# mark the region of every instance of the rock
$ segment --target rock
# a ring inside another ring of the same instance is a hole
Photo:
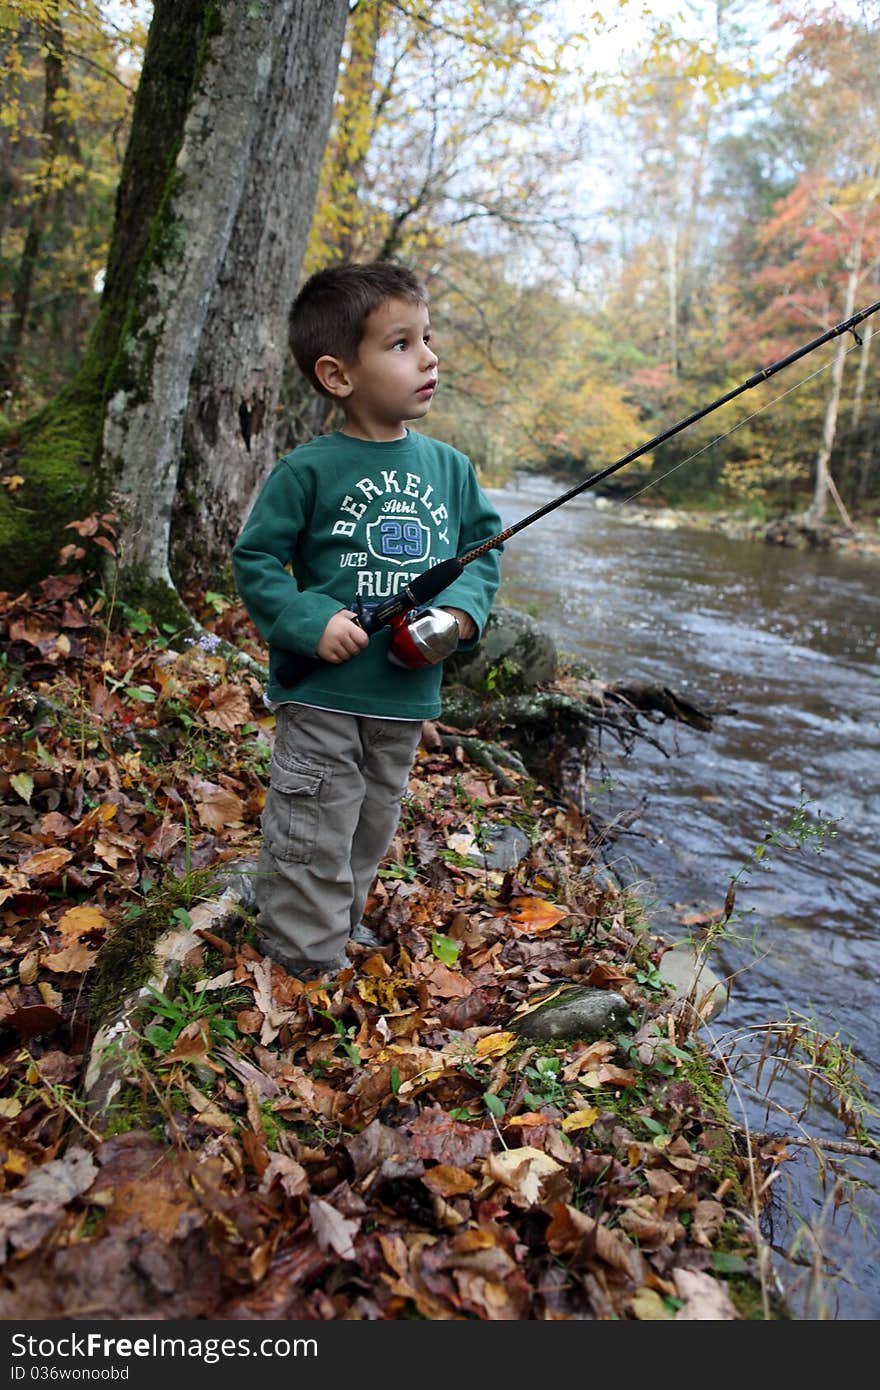
[[[560,1038],[586,1038],[597,1037],[610,1028],[623,1025],[629,1007],[620,993],[587,986],[571,988],[526,1014],[512,1019],[507,1026],[520,1036],[536,1040],[552,1040]]]
[[[558,653],[554,642],[539,626],[536,620],[518,610],[501,606],[490,615],[481,641],[474,651],[456,654],[445,661],[445,679],[458,682],[476,690],[484,690],[491,679],[493,689],[502,694],[522,693],[554,679],[558,668]]]
[[[700,963],[698,950],[687,942],[679,942],[663,954],[658,967],[659,974],[679,999],[690,998],[703,1018],[716,1017],[727,1004],[729,997],[729,988],[704,961]]]
[[[525,856],[531,848],[531,843],[527,835],[515,826],[506,824],[496,826],[484,824],[481,830],[481,837],[486,846],[485,852],[478,850],[471,858],[476,865],[484,869],[504,872],[515,867]]]

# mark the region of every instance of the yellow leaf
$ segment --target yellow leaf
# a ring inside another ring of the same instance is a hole
[[[80,936],[89,932],[106,930],[109,921],[95,906],[81,905],[67,910],[60,919],[57,925],[57,929],[66,940],[75,940]]]
[[[637,1291],[632,1300],[632,1310],[636,1318],[640,1320],[664,1320],[673,1319],[675,1315],[669,1308],[657,1291],[646,1286]]]
[[[500,1056],[508,1052],[517,1040],[516,1035],[510,1032],[497,1032],[485,1036],[477,1041],[475,1051],[480,1057],[493,1056]]]
[[[13,1097],[0,1098],[0,1117],[11,1119],[19,1115],[22,1109],[21,1101]]]
[[[569,1114],[562,1122],[561,1127],[564,1133],[568,1133],[591,1127],[600,1114],[599,1108],[593,1107],[588,1107]]]

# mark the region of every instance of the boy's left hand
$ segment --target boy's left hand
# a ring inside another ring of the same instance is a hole
[[[444,610],[452,614],[456,619],[458,623],[460,636],[460,640],[469,640],[477,635],[477,630],[476,625],[470,615],[463,610],[453,607],[448,607],[444,606]]]

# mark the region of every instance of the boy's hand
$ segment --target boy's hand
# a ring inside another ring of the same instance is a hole
[[[448,607],[444,606],[444,610],[452,614],[456,619],[458,623],[460,636],[460,640],[469,640],[477,635],[477,630],[476,625],[470,615],[463,610],[453,607]]]
[[[369,636],[353,621],[356,616],[353,611],[345,609],[334,614],[328,622],[317,645],[316,652],[321,659],[331,664],[340,664],[349,660],[369,644]]]

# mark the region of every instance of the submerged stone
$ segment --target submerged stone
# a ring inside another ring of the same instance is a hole
[[[729,996],[728,986],[699,956],[697,949],[688,942],[679,942],[663,954],[658,967],[659,974],[678,998],[691,998],[698,1012],[705,1018],[717,1016],[727,1004]]]

